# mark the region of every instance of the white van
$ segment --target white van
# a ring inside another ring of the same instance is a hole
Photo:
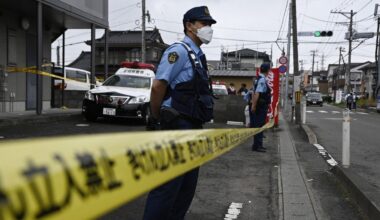
[[[70,67],[65,67],[64,69],[65,73],[63,75],[62,72],[62,67],[55,67],[54,72],[54,74],[65,78],[64,83],[64,90],[73,91],[87,91],[91,89],[91,73],[88,71],[81,69],[74,68]],[[55,88],[59,88],[62,89],[62,79],[54,79],[54,84]]]

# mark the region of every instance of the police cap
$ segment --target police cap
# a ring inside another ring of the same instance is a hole
[[[261,63],[260,70],[261,72],[265,73],[269,71],[270,69],[270,64],[268,63],[263,63],[262,65]]]
[[[191,21],[208,21],[212,24],[215,24],[216,22],[211,16],[210,14],[207,6],[198,6],[200,7],[195,7],[187,11],[184,15],[183,19],[183,23]]]

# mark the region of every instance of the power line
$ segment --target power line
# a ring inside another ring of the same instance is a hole
[[[362,8],[357,11],[357,13],[358,13],[368,6],[373,0],[369,0]]]
[[[131,7],[136,6],[138,5],[139,1],[136,1],[136,2],[120,8],[110,11],[111,13],[114,12],[121,11]]]
[[[289,3],[289,0],[287,0],[285,7],[285,8],[282,18],[280,29],[279,28],[277,39],[279,39],[283,26],[285,18]]]
[[[215,26],[217,27],[212,27],[216,29],[235,30],[243,31],[254,32],[277,32],[277,30],[258,29],[249,29],[241,28],[227,27],[223,27]],[[174,21],[167,20],[161,19],[156,19],[154,20],[159,21],[167,23],[180,24],[182,25],[182,23]]]

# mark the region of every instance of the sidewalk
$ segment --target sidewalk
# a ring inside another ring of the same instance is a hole
[[[55,108],[53,109],[43,110],[41,115],[37,115],[35,110],[26,111],[18,112],[0,112],[0,127],[20,124],[25,123],[44,123],[58,121],[66,120],[69,117],[79,117],[81,114],[81,109],[71,109]]]

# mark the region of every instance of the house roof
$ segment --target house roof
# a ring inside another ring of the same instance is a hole
[[[110,46],[115,45],[120,45],[118,46],[129,44],[127,45],[135,44],[140,45],[142,42],[142,35],[141,31],[130,31],[126,30],[128,31],[110,31],[108,34],[108,42]],[[148,44],[153,43],[161,45],[167,47],[168,45],[164,43],[164,42],[158,29],[154,28],[156,29],[146,31],[145,34],[146,43]],[[103,46],[105,41],[105,37],[103,33],[103,37],[96,39],[96,44],[98,44],[97,47],[99,47]],[[87,41],[86,40],[86,44],[91,45],[91,40]]]
[[[240,50],[234,51],[233,51],[226,53],[223,53],[223,56],[227,56],[227,54],[228,54],[229,57],[234,57],[236,56],[242,58],[262,58],[265,60],[263,61],[270,61],[269,56],[268,54],[251,49],[247,48],[245,48]]]
[[[232,70],[212,70],[209,72],[210,76],[224,76],[235,77],[233,76],[240,77],[255,77],[256,75],[256,71],[250,71]]]
[[[376,67],[376,62],[371,62],[370,64],[359,68],[361,70],[371,69],[375,69]]]
[[[89,71],[90,71],[91,67],[90,65],[91,61],[91,52],[89,51],[82,51],[80,55],[72,62],[67,66],[72,67],[74,67],[79,69],[83,69]]]
[[[212,67],[217,68],[219,63],[221,62],[218,60],[209,60],[207,61],[208,65],[214,66]]]

